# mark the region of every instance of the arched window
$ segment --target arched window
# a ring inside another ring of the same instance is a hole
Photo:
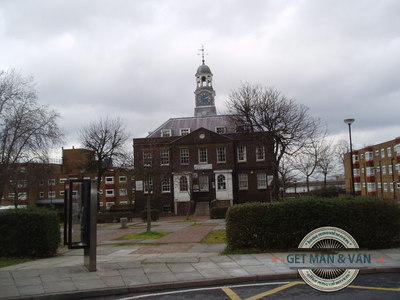
[[[217,189],[220,190],[225,190],[226,188],[226,180],[224,175],[218,175],[217,180]]]
[[[180,191],[188,191],[188,184],[187,177],[185,176],[181,176],[179,181],[180,185]]]

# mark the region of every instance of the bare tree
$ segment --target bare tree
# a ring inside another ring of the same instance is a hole
[[[327,185],[327,175],[333,171],[337,166],[336,162],[337,162],[335,154],[335,145],[332,141],[328,143],[324,143],[322,144],[320,149],[318,166],[324,178],[324,187],[328,186]]]
[[[91,151],[95,155],[95,159],[90,161],[88,168],[93,168],[97,173],[97,182],[98,190],[100,187],[101,179],[104,174],[112,165],[114,163],[124,159],[126,157],[125,144],[129,136],[125,133],[125,128],[119,118],[112,119],[106,118],[105,119],[101,118],[101,119],[88,125],[89,126],[83,128],[80,133],[80,140],[83,147],[84,148]],[[98,193],[98,208],[100,208],[99,197]]]
[[[294,169],[292,160],[288,157],[284,156],[279,167],[280,185],[281,190],[283,191],[281,195],[285,196],[286,190],[290,183],[291,183],[295,181],[295,174],[293,173]]]
[[[27,162],[47,160],[49,149],[60,142],[62,134],[57,124],[58,113],[38,104],[37,97],[32,78],[26,78],[13,70],[5,72],[5,71],[0,72],[0,200],[3,196],[5,186],[9,181],[15,165]]]
[[[269,88],[258,85],[243,84],[238,90],[231,92],[228,99],[227,104],[233,119],[239,129],[252,133],[263,133],[261,141],[270,155],[273,179],[272,184],[272,195],[273,199],[278,199],[280,187],[279,176],[279,166],[284,155],[292,155],[310,143],[310,140],[317,134],[320,129],[320,120],[309,115],[308,108],[303,105],[296,104],[294,100],[288,98],[273,88]]]

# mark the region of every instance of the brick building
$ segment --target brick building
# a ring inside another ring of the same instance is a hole
[[[385,142],[353,151],[353,164],[354,186],[354,191],[356,195],[364,195],[375,196],[387,199],[400,199],[400,138],[395,139]],[[352,189],[350,153],[345,154],[345,183],[347,192],[351,193]]]
[[[215,105],[215,92],[212,85],[213,75],[203,59],[203,63],[199,67],[195,75],[196,81],[194,117],[173,118],[168,120],[144,138],[133,139],[136,188],[135,197],[135,210],[145,209],[147,199],[151,200],[151,206],[165,212],[170,211],[181,215],[186,213],[188,209],[193,210],[198,202],[207,202],[211,206],[227,206],[248,201],[270,201],[268,182],[272,176],[271,166],[267,149],[257,142],[257,136],[236,132],[236,126],[228,115],[217,115]]]
[[[62,160],[52,163],[35,163],[21,164],[15,167],[17,171],[14,177],[6,187],[4,196],[1,202],[2,205],[12,205],[16,201],[21,205],[31,205],[63,207],[64,199],[64,184],[67,179],[97,179],[96,172],[92,170],[88,167],[90,162],[94,157],[93,153],[84,149],[72,149],[62,149]],[[104,175],[101,181],[101,185],[99,190],[100,196],[100,207],[107,209],[114,205],[130,205],[134,203],[134,198],[132,172],[126,169],[110,167]]]

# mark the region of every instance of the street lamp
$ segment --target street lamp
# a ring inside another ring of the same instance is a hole
[[[356,120],[354,119],[345,119],[344,122],[348,125],[349,129],[350,148],[350,155],[351,179],[351,193],[354,197],[355,195],[354,176],[353,165],[353,156],[352,145],[351,128],[351,124]]]

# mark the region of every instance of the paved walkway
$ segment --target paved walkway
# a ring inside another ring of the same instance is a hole
[[[133,232],[141,232],[146,230],[146,225],[137,220],[129,224],[129,229],[118,229],[119,225],[100,225],[98,229],[97,272],[88,272],[83,265],[83,250],[70,250],[55,257],[37,260],[0,269],[0,299],[72,299],[174,288],[245,282],[273,279],[294,278],[298,276],[296,270],[291,268],[288,262],[288,253],[270,253],[239,255],[218,255],[225,248],[225,244],[203,244],[198,242],[212,230],[225,228],[224,220],[211,220],[203,218],[197,223],[184,222],[182,218],[169,218],[153,224],[153,230],[173,232],[158,240],[150,240],[138,239],[126,241],[115,241],[114,238]],[[373,258],[372,262],[364,272],[400,271],[400,249],[388,249],[377,251],[369,251]]]

